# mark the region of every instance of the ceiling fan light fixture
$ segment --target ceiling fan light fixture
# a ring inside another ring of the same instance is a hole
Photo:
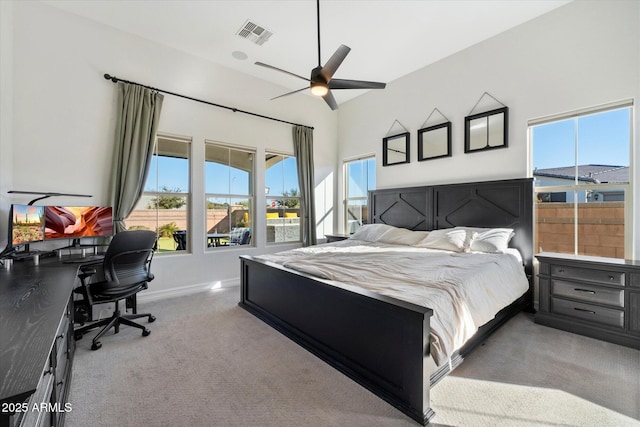
[[[312,83],[310,88],[313,95],[321,97],[326,95],[329,91],[329,89],[327,85],[321,82],[314,82],[316,83]]]

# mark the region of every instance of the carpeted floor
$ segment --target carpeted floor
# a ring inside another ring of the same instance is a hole
[[[77,342],[70,398],[72,411],[67,414],[66,425],[72,427],[99,426],[321,426],[418,426],[411,419],[237,306],[240,289],[236,287],[141,304],[140,311],[151,311],[159,319],[151,325],[152,335],[142,338],[139,331],[124,326],[117,335],[110,333],[102,339],[103,349],[90,351],[92,332]],[[640,426],[640,351],[603,342],[534,324],[531,316],[521,313],[499,330],[458,368],[431,391],[432,407],[436,413],[432,426]]]

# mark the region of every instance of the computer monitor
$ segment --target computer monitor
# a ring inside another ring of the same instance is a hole
[[[45,239],[78,239],[84,237],[107,237],[113,235],[113,216],[111,207],[93,206],[45,206]]]
[[[36,242],[40,242],[44,240],[44,206],[12,204],[9,223],[11,244],[14,247]]]

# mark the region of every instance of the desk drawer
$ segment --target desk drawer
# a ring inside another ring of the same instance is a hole
[[[69,357],[68,352],[69,347],[68,346],[69,342],[66,334],[65,337],[56,340],[56,350],[57,354],[56,369],[55,368],[56,376],[56,380],[60,381],[59,380],[64,377],[67,368],[68,362]]]
[[[611,308],[607,308],[579,302],[575,302],[552,297],[551,302],[551,311],[555,313],[563,315],[621,328],[624,328],[624,311]]]
[[[22,420],[20,426],[23,427],[33,427],[50,426],[52,425],[51,412],[46,410],[33,410],[35,404],[37,409],[42,408],[40,405],[50,403],[54,382],[54,376],[48,372],[44,374],[44,375],[36,391],[29,400],[29,408]]]
[[[624,286],[624,273],[620,272],[603,270],[599,270],[587,268],[582,268],[570,267],[559,265],[553,265],[551,268],[551,275],[555,277],[569,278],[576,280],[584,280],[592,282],[598,282],[621,286]]]
[[[624,290],[604,287],[579,283],[575,283],[558,280],[552,280],[552,287],[551,291],[553,295],[576,299],[582,301],[594,303],[610,305],[624,308]]]

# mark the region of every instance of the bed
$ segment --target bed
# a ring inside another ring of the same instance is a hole
[[[531,278],[533,261],[532,232],[532,179],[516,179],[510,180],[377,190],[369,193],[369,223],[388,225],[414,231],[450,229],[456,227],[509,228],[514,230],[514,236],[510,241],[510,247],[518,251],[527,282],[524,292],[478,329],[464,345],[446,356],[446,363],[436,358],[431,346],[434,308],[355,286],[337,286],[334,280],[289,267],[273,261],[249,256],[241,256],[241,306],[394,406],[421,424],[426,425],[435,415],[429,404],[429,390],[442,378],[461,363],[472,350],[511,317],[524,309],[531,309],[533,291]]]

